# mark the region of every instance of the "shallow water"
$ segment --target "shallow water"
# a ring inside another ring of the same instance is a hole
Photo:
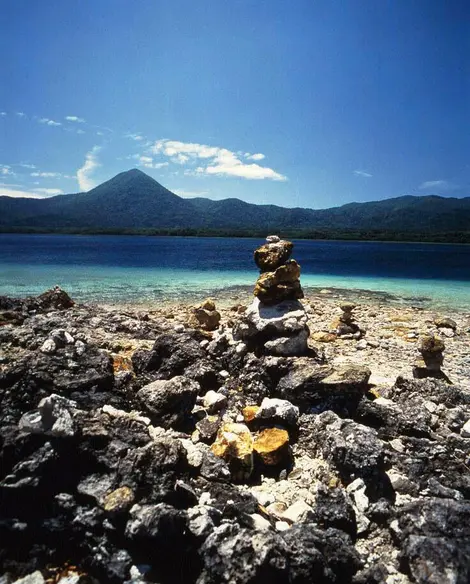
[[[140,303],[189,301],[216,293],[227,295],[247,292],[256,280],[257,270],[252,258],[252,252],[262,241],[257,239],[172,237],[31,235],[0,234],[0,295],[21,296],[37,294],[58,283],[77,300],[107,303]],[[395,301],[416,304],[427,307],[470,310],[470,246],[455,245],[322,241],[295,241],[294,256],[302,266],[302,284],[308,291],[315,292],[325,288],[374,291],[393,296]]]

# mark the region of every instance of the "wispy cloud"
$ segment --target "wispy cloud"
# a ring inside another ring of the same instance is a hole
[[[24,163],[20,163],[17,165],[23,168],[30,169],[36,169],[36,165],[32,164]]]
[[[38,171],[30,173],[30,176],[34,177],[49,178],[58,178],[62,177],[61,173],[55,172],[36,172]]]
[[[208,194],[208,191],[190,191],[182,189],[173,189],[172,192],[182,197],[190,198],[193,197],[203,197]]]
[[[12,176],[15,174],[12,170],[10,165],[0,165],[0,175],[5,176]]]
[[[125,137],[137,142],[144,141],[145,139],[145,137],[139,133],[129,133],[125,135]]]
[[[360,170],[354,170],[353,173],[354,175],[366,178],[371,178],[373,175],[367,172]]]
[[[0,114],[0,116],[7,116],[7,112],[1,111]]]
[[[26,114],[25,113],[20,111],[21,112],[15,112],[16,116],[21,117],[26,117]]]
[[[47,188],[37,188],[39,189],[35,189],[35,192],[44,194],[45,195],[53,196],[63,194],[63,192],[61,189]]]
[[[100,146],[96,145],[86,154],[85,158],[85,162],[82,167],[77,170],[76,176],[79,186],[80,190],[87,191],[93,188],[97,184],[95,180],[91,176],[96,169],[101,165],[97,158],[97,154],[100,152],[101,148]]]
[[[259,161],[265,159],[265,155],[261,153],[259,153],[251,154],[247,153],[246,156],[247,159],[255,161]]]
[[[418,188],[421,190],[435,190],[437,189],[443,191],[455,190],[458,186],[446,180],[430,180],[424,182],[420,184]]]
[[[48,118],[41,118],[37,121],[39,121],[39,123],[44,124],[50,126],[60,126],[62,125],[61,122],[58,122]]]
[[[6,196],[14,198],[33,198],[38,199],[45,198],[44,194],[40,194],[35,191],[33,192],[25,190],[21,185],[16,185],[0,184],[0,196]],[[13,188],[18,187],[20,188]]]
[[[248,164],[240,160],[240,155],[224,148],[195,143],[188,143],[165,139],[156,141],[151,150],[153,154],[166,156],[173,162],[180,164],[199,162],[199,166],[194,170],[194,174],[200,174],[242,178],[252,180],[270,179],[280,181],[286,181],[287,177],[269,168],[253,163]]]
[[[132,158],[136,158],[140,161],[139,162],[138,166],[142,166],[143,167],[153,169],[157,169],[165,167],[169,165],[169,163],[167,162],[154,162],[154,159],[152,157],[143,155],[141,156],[137,155],[133,155]]]
[[[79,123],[85,123],[85,119],[77,116],[70,116],[70,115],[65,117],[65,120],[70,122]]]

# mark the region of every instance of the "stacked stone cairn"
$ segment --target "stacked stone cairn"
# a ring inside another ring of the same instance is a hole
[[[282,240],[276,235],[267,236],[266,243],[255,250],[254,259],[261,272],[254,289],[255,298],[241,319],[234,328],[234,339],[243,341],[251,348],[267,354],[283,356],[299,356],[308,353],[307,342],[310,334],[307,324],[307,317],[304,307],[298,300],[304,297],[300,282],[300,266],[294,259],[290,259],[293,248],[293,242]]]
[[[215,331],[219,326],[221,315],[217,310],[214,301],[211,299],[206,299],[202,304],[194,309],[192,323],[196,328],[200,328],[209,331]]]
[[[356,307],[355,303],[347,302],[340,303],[340,308],[342,312],[338,318],[332,323],[331,328],[334,333],[339,337],[348,338],[361,338],[362,332],[359,326],[356,322],[353,312]]]
[[[413,369],[413,374],[414,378],[420,379],[428,377],[447,379],[447,378],[442,369],[444,359],[443,352],[445,349],[445,345],[442,339],[435,335],[425,335],[420,339],[418,347],[420,355],[415,361]]]

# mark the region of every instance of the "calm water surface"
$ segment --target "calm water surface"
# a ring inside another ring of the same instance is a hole
[[[45,235],[22,235],[0,234],[0,295],[23,296],[37,294],[57,283],[79,301],[148,303],[158,300],[190,300],[224,289],[253,285],[258,274],[253,259],[253,249],[263,242],[257,239],[174,237]],[[363,289],[389,293],[404,301],[470,311],[470,246],[404,243],[317,241],[295,240],[294,258],[301,264],[303,287]]]

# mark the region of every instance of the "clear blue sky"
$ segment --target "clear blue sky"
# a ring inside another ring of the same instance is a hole
[[[376,200],[405,194],[457,196],[470,196],[470,2],[464,0],[63,0],[3,0],[0,42],[4,62],[0,95],[0,193],[20,196],[25,193],[43,196],[87,190],[122,171],[136,166],[182,196],[237,197],[251,202],[320,208],[356,201]]]

